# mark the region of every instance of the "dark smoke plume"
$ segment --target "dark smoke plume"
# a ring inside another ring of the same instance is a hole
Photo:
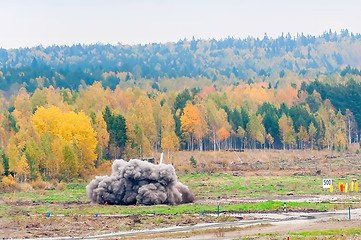
[[[147,162],[135,159],[133,159],[128,162],[121,160],[115,160],[112,166],[112,174],[109,176],[98,176],[87,185],[86,189],[88,197],[94,202],[102,204],[115,204],[120,205],[141,204],[145,205],[162,204],[176,204],[192,202],[194,199],[194,195],[189,191],[188,187],[177,181],[177,177],[173,166],[164,164],[157,165]]]

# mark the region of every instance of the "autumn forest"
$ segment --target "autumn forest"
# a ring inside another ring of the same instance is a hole
[[[324,150],[343,151],[360,140],[361,112],[361,36],[344,30],[339,33],[329,31],[320,36],[283,35],[273,40],[265,35],[263,39],[254,38],[213,40],[185,39],[174,43],[137,45],[89,45],[57,46],[14,49],[0,49],[0,172],[1,178],[12,178],[18,182],[55,179],[62,180],[87,176],[104,163],[116,158],[145,158],[158,157],[161,151],[169,160],[175,151],[218,151],[251,149],[310,150]]]

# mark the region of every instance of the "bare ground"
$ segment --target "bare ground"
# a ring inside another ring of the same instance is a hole
[[[261,152],[257,151],[253,152],[241,153],[226,152],[221,154],[209,152],[180,152],[174,158],[181,163],[174,165],[181,171],[187,171],[179,167],[189,160],[190,155],[194,155],[198,161],[197,171],[215,172],[224,171],[231,174],[247,176],[263,176],[271,175],[275,176],[290,175],[324,175],[341,176],[347,174],[361,174],[360,156],[353,154],[345,154],[341,155],[334,152],[302,151],[270,152],[266,150]],[[220,222],[214,218],[208,218],[192,215],[185,215],[179,216],[175,223],[174,216],[162,216],[162,224],[157,224],[152,216],[103,216],[99,217],[74,215],[68,216],[31,216],[25,212],[17,211],[15,206],[28,206],[41,205],[50,202],[20,202],[10,203],[0,202],[0,205],[8,205],[12,210],[5,214],[19,216],[8,221],[0,215],[0,238],[49,238],[63,236],[79,237],[90,236],[115,232],[122,232],[147,228],[152,229],[176,225],[181,226],[194,226],[201,223],[205,224],[209,223]],[[261,233],[276,233],[286,236],[288,232],[295,232],[336,229],[361,226],[361,218],[355,218],[351,221],[342,220],[334,220],[331,216],[328,220],[304,222],[287,222],[287,226],[273,222],[271,227],[265,216],[242,215],[243,222],[260,220],[261,226],[246,227],[241,230],[229,231],[222,231],[222,225],[215,227],[221,230],[211,233],[192,236],[191,232],[181,236],[191,239],[236,239]],[[360,196],[331,195],[313,195],[295,196],[291,195],[280,197],[276,196],[251,198],[243,197],[202,198],[196,200],[196,204],[237,204],[263,202],[271,200],[285,202],[290,201],[325,202],[343,200],[350,198],[360,202]],[[52,206],[63,209],[89,207],[90,202],[60,202],[51,204]],[[298,212],[299,216],[310,213]],[[154,234],[147,238],[155,238]],[[237,221],[236,217],[231,221]],[[172,239],[169,235],[166,239]]]
[[[247,227],[243,229],[232,231],[227,231],[224,229],[212,233],[195,235],[189,234],[185,239],[194,240],[217,239],[241,239],[245,238],[252,239],[286,239],[289,233],[298,233],[302,232],[323,231],[328,230],[343,229],[361,227],[361,220],[343,221],[333,221],[329,221],[314,223],[289,224],[285,227],[284,225],[259,225],[251,227]],[[161,237],[159,238],[153,238],[157,240],[170,239],[180,239],[178,238]],[[352,239],[361,239],[361,236],[352,236],[351,240]],[[261,236],[267,234],[269,236]],[[277,235],[273,238],[272,235]]]
[[[194,240],[203,239],[242,239],[246,237],[249,239],[285,239],[291,233],[296,233],[312,231],[319,231],[352,228],[361,227],[361,209],[356,209],[352,210],[352,221],[348,220],[348,211],[346,210],[320,213],[282,213],[270,214],[266,213],[262,214],[252,214],[255,220],[248,220],[231,223],[223,223],[208,225],[193,226],[191,233],[189,227],[184,229],[189,231],[185,233],[180,229],[160,229],[158,232],[162,231],[163,235],[145,235],[150,232],[144,232],[137,234],[137,237],[133,237],[130,239],[174,239],[185,238]],[[125,233],[114,233],[113,237],[132,236]],[[359,239],[359,236],[351,236],[351,239]],[[264,236],[264,234],[278,234],[274,236],[270,235]],[[336,239],[342,239],[343,236],[337,236]],[[170,234],[173,232],[178,232],[178,234]],[[201,229],[205,229],[205,231],[198,231]]]
[[[170,226],[179,226],[194,225],[198,223],[212,223],[228,221],[235,221],[241,219],[237,217],[226,216],[219,218],[212,216],[202,216],[194,214],[171,215],[163,214],[157,214],[156,216],[144,214],[140,215],[100,215],[97,217],[94,215],[61,215],[51,214],[49,217],[44,214],[40,214],[32,215],[24,210],[33,208],[43,204],[51,205],[51,209],[58,209],[91,208],[93,204],[89,202],[28,202],[1,202],[2,205],[8,206],[8,211],[6,216],[0,216],[0,239],[27,238],[52,238],[61,236],[80,237],[104,234],[114,232],[141,230],[146,228],[151,229]]]
[[[92,239],[107,239],[136,236],[141,240],[143,235],[148,235],[147,239],[156,237],[148,234],[157,234],[187,232],[191,232],[182,237],[186,236],[190,239],[209,239],[214,238],[216,233],[218,239],[236,239],[242,236],[252,236],[256,234],[264,234],[274,233],[286,235],[290,232],[296,232],[335,229],[350,227],[357,227],[361,226],[361,209],[352,209],[352,221],[346,221],[348,217],[347,210],[332,212],[302,212],[270,213],[252,213],[248,214],[234,213],[221,214],[221,217],[215,217],[215,214],[209,214],[205,216],[200,216],[195,214],[169,215],[152,216],[146,215],[125,215],[101,216],[97,217],[93,216],[81,216],[77,215],[69,216],[28,216],[22,212],[11,212],[19,217],[14,220],[6,220],[0,221],[0,236],[5,239],[8,238],[38,238],[61,239],[65,237]],[[302,201],[306,199],[313,201],[328,201],[330,196],[310,196],[296,196],[297,200]],[[194,234],[190,231],[202,230],[207,229],[220,229],[210,234],[206,233]],[[234,231],[223,230],[230,227],[245,228]],[[39,203],[26,202],[22,203],[18,201],[17,205],[32,204],[36,205]],[[68,204],[60,203],[58,207],[68,207]],[[89,203],[78,203],[77,206],[80,207]],[[245,199],[234,199],[238,203]],[[267,199],[261,198],[257,200],[264,201]],[[287,196],[291,201],[293,196]],[[169,229],[163,229],[163,227],[172,227]],[[144,228],[153,230],[148,231]],[[168,235],[166,238],[173,237]],[[157,233],[156,229],[160,229]]]

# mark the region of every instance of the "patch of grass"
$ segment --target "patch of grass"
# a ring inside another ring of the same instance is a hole
[[[259,176],[245,177],[222,174],[216,174],[212,175],[204,173],[199,174],[191,174],[179,176],[179,180],[188,186],[198,198],[205,197],[252,197],[275,196],[283,196],[289,194],[297,195],[310,194],[334,194],[322,188],[322,177],[316,176]],[[36,201],[57,202],[90,201],[86,195],[86,183],[82,182],[65,184],[63,190],[56,189],[42,190],[34,190],[26,192],[22,192],[6,194],[1,195],[5,201],[14,202]],[[344,183],[353,179],[359,178],[353,174],[342,179],[334,179],[335,184],[340,181]],[[337,194],[338,188],[334,188]],[[359,193],[350,192],[354,195]]]
[[[186,214],[217,213],[217,204],[186,204],[174,206],[163,205],[151,206],[120,206],[91,204],[86,195],[86,183],[82,182],[74,183],[64,184],[62,190],[56,189],[40,190],[36,190],[25,192],[6,194],[1,194],[1,199],[6,202],[23,204],[0,205],[0,213],[6,217],[10,218],[20,215],[45,215],[49,212],[55,215],[93,215],[96,213],[106,215],[116,214],[119,215],[125,215],[154,214],[169,214],[173,215],[180,214]],[[201,174],[192,174],[179,176],[179,180],[189,186],[193,191],[197,197],[228,197],[281,196],[290,193],[295,195],[300,194],[331,194],[322,188],[322,177],[300,176],[276,176],[242,177],[224,174],[217,174],[211,175],[203,173]],[[221,205],[219,210],[223,213],[228,212],[237,212],[241,213],[258,212],[283,211],[283,202],[270,201],[252,204],[241,204]],[[325,203],[287,202],[287,211],[293,211],[312,210],[323,211],[349,208],[347,202],[336,204]],[[358,203],[352,203],[353,208],[361,205]],[[347,176],[347,180],[356,178],[355,176]],[[359,193],[351,192],[354,195]],[[35,202],[35,204],[26,204],[29,203]],[[14,213],[9,216],[9,212]]]
[[[322,176],[259,176],[245,177],[222,174],[215,174],[211,175],[204,173],[200,174],[195,174],[179,176],[179,180],[191,188],[197,197],[222,197],[226,196],[245,197],[279,196],[290,194],[296,195],[313,194],[333,194],[335,193],[330,193],[328,189],[322,189]],[[353,179],[357,179],[356,175],[351,175],[343,179],[334,178],[334,185],[340,181],[344,183],[347,181],[349,182]],[[338,188],[334,188],[334,192],[338,192]],[[353,192],[350,194],[357,194]]]
[[[155,217],[166,215],[177,215],[198,214],[205,213],[205,217],[209,214],[217,214],[217,205],[186,204],[174,206],[163,205],[151,206],[119,206],[90,204],[69,204],[47,203],[49,204],[33,205],[11,206],[0,206],[0,213],[4,213],[5,216],[9,218],[14,218],[22,216],[42,215],[44,216],[50,212],[52,216],[61,215],[69,216],[78,215],[93,215],[97,214],[106,216],[109,215],[140,215],[144,214],[153,216],[155,211]],[[221,214],[219,218],[226,218],[230,216],[225,215],[225,213],[241,213],[264,212],[283,212],[283,202],[270,201],[261,203],[249,204],[220,205],[220,210]],[[287,210],[290,211],[311,210],[324,211],[334,209],[334,204],[324,203],[317,204],[315,203],[295,203],[289,202],[287,205]],[[340,203],[339,209],[345,208],[347,207]]]
[[[265,237],[270,236],[268,237],[274,236],[272,237],[278,236],[282,236],[282,234],[272,233],[268,234],[256,234],[255,236],[261,237]]]
[[[114,214],[118,214],[122,215],[129,214],[158,214],[186,214],[217,213],[217,204],[211,204],[206,205],[198,204],[186,204],[174,206],[163,205],[153,206],[119,206],[91,204],[86,195],[86,183],[82,182],[64,184],[63,190],[56,189],[42,190],[36,190],[25,192],[6,194],[0,195],[5,202],[40,202],[40,205],[34,204],[14,205],[8,206],[4,205],[0,206],[0,213],[7,213],[10,211],[33,215],[43,215],[49,212],[68,216],[76,214],[81,215],[92,215],[96,213],[105,215]],[[322,177],[300,176],[274,176],[244,177],[222,174],[217,174],[211,175],[204,173],[200,174],[179,175],[179,180],[189,186],[193,191],[197,197],[230,197],[234,196],[241,197],[284,195],[291,193],[295,195],[300,194],[330,194],[328,191],[323,189],[321,184],[322,182]],[[220,212],[237,212],[241,213],[258,212],[283,211],[283,202],[277,202],[271,201],[252,204],[243,204],[221,205]],[[287,211],[315,210],[320,211],[343,209],[347,209],[346,203],[336,204],[323,203],[287,202]],[[359,203],[353,203],[353,208]],[[354,179],[355,175],[347,178]],[[350,194],[359,194],[353,192]]]
[[[124,214],[128,215],[151,214],[169,214],[173,215],[178,214],[201,214],[202,212],[207,213],[217,213],[217,205],[183,204],[185,205],[171,206],[163,206],[159,205],[155,206],[105,206],[95,205],[98,207],[92,208],[86,208],[80,210],[85,214],[96,214],[94,213],[103,214]],[[240,204],[228,205],[220,206],[220,213],[230,212],[249,213],[254,212],[258,212],[283,211],[283,202],[274,201],[265,202],[252,204]],[[333,207],[333,205],[328,203],[306,203],[291,202],[287,203],[287,207],[288,211],[309,210],[325,211]],[[79,209],[73,209],[74,213],[78,213]]]
[[[306,236],[320,236],[333,235],[331,236],[338,235],[349,235],[347,236],[354,235],[360,235],[361,233],[361,228],[349,228],[345,229],[330,230],[320,231],[307,232],[295,233],[289,233],[289,235]]]
[[[61,202],[84,201],[89,201],[86,195],[85,186],[86,188],[86,183],[73,183],[65,185],[65,190],[50,189],[48,190],[34,190],[27,192],[18,192],[6,194],[2,194],[2,198],[7,201],[12,202],[24,202],[28,201],[35,202],[39,201],[52,202]]]

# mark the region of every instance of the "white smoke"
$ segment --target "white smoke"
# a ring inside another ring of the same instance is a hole
[[[101,204],[115,204],[120,205],[141,204],[145,205],[162,204],[176,204],[193,202],[194,196],[191,192],[188,187],[177,181],[177,177],[173,166],[164,164],[157,165],[136,159],[133,159],[128,162],[121,160],[115,160],[112,166],[112,174],[109,176],[98,176],[87,185],[86,189],[88,197],[94,202]]]

